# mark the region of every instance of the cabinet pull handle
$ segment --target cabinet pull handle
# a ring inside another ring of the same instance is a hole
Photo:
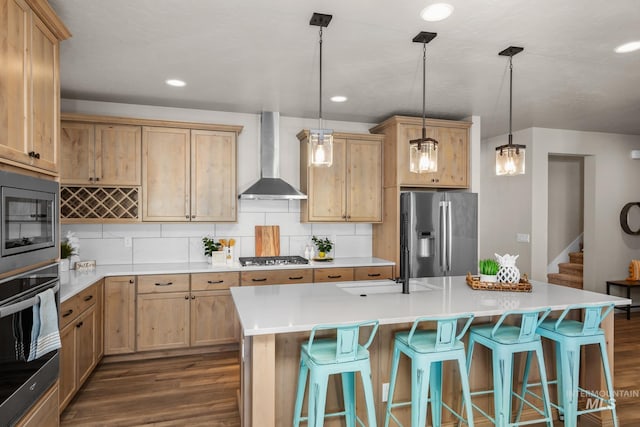
[[[40,159],[40,153],[36,153],[35,151],[31,151],[28,153],[29,157],[37,159]]]
[[[252,281],[255,282],[263,282],[267,280],[267,278],[252,278]]]
[[[100,179],[101,178],[97,177],[95,179],[96,182],[100,181]]]
[[[87,302],[93,299],[93,295],[90,295],[84,298],[84,302]]]
[[[343,276],[339,275],[328,275],[328,278],[334,279],[336,278],[340,278]]]
[[[133,284],[134,282],[133,278],[132,280],[131,278],[129,281],[130,284]]]
[[[186,294],[184,298],[186,299],[184,300],[187,300],[189,299],[189,296],[187,295]]]
[[[303,279],[303,276],[298,276],[294,277],[289,277],[289,280],[298,280]]]
[[[224,283],[224,280],[219,280],[215,281],[209,280],[206,282],[209,284],[215,284]]]
[[[79,322],[76,326],[78,328],[82,327],[83,325],[83,321]]]
[[[61,316],[63,317],[67,317],[73,313],[73,309],[70,309]]]
[[[368,277],[378,277],[382,275],[379,273],[368,273]]]
[[[192,219],[196,219],[196,215],[192,215],[191,218]]]
[[[173,282],[169,282],[165,283],[155,283],[155,286],[168,286],[173,285]]]
[[[195,295],[192,295],[191,298],[193,300],[196,298]]]
[[[185,218],[188,219],[189,219],[189,215],[186,215]]]
[[[89,182],[93,182],[93,177],[90,177],[88,178]]]

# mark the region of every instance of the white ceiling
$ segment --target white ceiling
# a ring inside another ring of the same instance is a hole
[[[532,126],[634,134],[640,134],[640,51],[619,55],[612,50],[622,43],[640,39],[640,2],[636,0],[448,0],[456,8],[449,20],[433,23],[422,21],[418,14],[430,0],[133,0],[49,0],[74,36],[61,46],[61,82],[63,98],[94,100],[238,112],[280,111],[283,116],[318,117],[318,28],[308,25],[313,12],[333,14],[333,20],[323,35],[323,111],[326,119],[376,123],[393,114],[422,115],[422,45],[410,41],[420,30],[439,33],[427,47],[427,117],[459,119],[473,115],[481,115],[483,138],[503,134],[508,131],[508,58],[497,53],[512,44],[526,49],[514,58],[514,131]],[[171,88],[163,82],[168,78],[180,78],[188,82],[185,88]],[[344,104],[330,103],[327,98],[340,93],[350,99]]]

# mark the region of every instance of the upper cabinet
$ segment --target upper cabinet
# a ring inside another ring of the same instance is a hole
[[[141,184],[141,138],[142,130],[141,126],[101,124],[84,123],[64,121],[61,124],[61,178],[62,184],[73,185],[136,186]]]
[[[470,122],[427,119],[426,123],[427,137],[435,138],[438,142],[438,172],[419,174],[409,172],[409,140],[421,138],[422,126],[422,118],[416,117],[393,116],[372,129],[371,132],[385,135],[384,154],[385,162],[384,187],[401,186],[445,188],[469,188],[469,134]]]
[[[368,134],[334,133],[333,163],[331,167],[309,167],[307,164],[309,131],[304,130],[297,135],[301,142],[300,155],[300,190],[308,195],[308,200],[301,200],[301,222],[358,222],[373,223],[382,221],[382,202],[383,136]]]
[[[237,131],[225,131],[155,127],[144,127],[143,132],[143,221],[175,221],[234,222],[237,218],[236,139]]]
[[[0,111],[0,161],[55,175],[58,171],[59,149],[58,143],[59,121],[59,41],[67,38],[71,35],[46,2],[39,0],[0,0],[0,8],[3,12],[0,16],[0,73],[3,82],[0,86],[0,99],[3,99],[3,107]]]

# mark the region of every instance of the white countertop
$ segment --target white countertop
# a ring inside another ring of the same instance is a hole
[[[477,317],[498,315],[510,309],[526,309],[550,307],[554,310],[561,310],[572,304],[594,304],[611,302],[620,305],[630,304],[630,300],[613,296],[535,281],[531,281],[533,288],[532,293],[472,290],[466,283],[465,276],[412,279],[412,285],[425,286],[431,290],[401,294],[401,285],[388,280],[353,282],[261,286],[232,288],[231,291],[245,336],[285,333],[311,330],[313,326],[320,324],[337,324],[378,319],[381,324],[412,322],[419,316],[441,316],[474,313]],[[393,293],[376,293],[372,286],[398,287]],[[360,289],[346,286],[363,286]]]
[[[325,268],[348,267],[360,267],[393,266],[393,262],[373,257],[347,257],[345,258],[337,258],[330,262],[318,262],[312,261],[308,264],[277,266],[257,266],[243,267],[237,262],[232,265],[212,265],[205,263],[175,263],[153,264],[128,264],[97,266],[94,270],[84,271],[74,271],[60,272],[60,301],[63,302],[105,277],[110,276],[142,275],[151,274],[209,273],[214,272],[237,272],[257,270]]]

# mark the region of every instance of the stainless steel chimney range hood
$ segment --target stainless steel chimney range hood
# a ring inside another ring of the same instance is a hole
[[[261,176],[259,180],[238,196],[239,199],[260,200],[280,200],[307,199],[307,196],[279,177],[279,112],[262,112],[261,117],[260,146],[260,156]]]

